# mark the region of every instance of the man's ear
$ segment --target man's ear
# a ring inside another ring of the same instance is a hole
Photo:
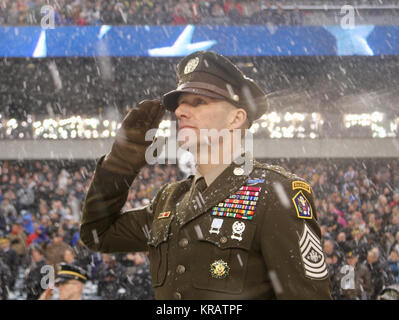
[[[235,129],[241,129],[245,127],[247,122],[247,114],[245,110],[241,108],[233,108],[235,109],[231,110],[229,120],[229,128],[230,130]]]

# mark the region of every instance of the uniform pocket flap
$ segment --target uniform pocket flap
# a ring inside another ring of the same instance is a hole
[[[256,224],[252,221],[227,217],[221,217],[209,216],[209,219],[204,219],[199,226],[202,231],[203,237],[198,240],[209,242],[222,249],[237,248],[248,250],[251,248],[252,241],[256,230]]]
[[[158,219],[154,220],[150,234],[150,238],[147,245],[151,246],[156,247],[160,244],[167,241],[169,236],[170,226],[172,218],[173,217],[166,217],[168,218]]]

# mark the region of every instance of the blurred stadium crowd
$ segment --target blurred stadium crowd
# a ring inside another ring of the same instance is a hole
[[[238,24],[249,23],[254,24],[301,25],[303,21],[303,13],[297,6],[354,5],[365,5],[377,8],[383,4],[395,4],[395,1],[360,0],[356,1],[329,1],[309,0],[291,1],[293,0],[278,1],[232,0],[123,0],[116,1],[92,0],[16,0],[0,0],[0,25],[40,25],[43,17],[48,13],[47,9],[41,12],[44,5],[51,5],[54,9],[55,25],[97,25],[101,24],[158,25],[173,24],[171,25],[192,24]]]
[[[0,164],[0,298],[4,299],[10,297],[16,299],[38,299],[42,292],[41,281],[43,274],[40,269],[45,265],[55,266],[61,262],[76,264],[86,269],[90,273],[91,284],[95,284],[96,291],[91,295],[107,299],[149,299],[153,297],[147,257],[142,253],[134,253],[114,255],[95,254],[87,249],[79,240],[79,223],[81,219],[81,206],[93,172],[93,164],[86,162],[81,164],[66,162],[66,166],[50,162],[36,161],[22,164],[15,162],[4,162]],[[174,168],[156,166],[150,169],[145,167],[132,186],[124,210],[147,204],[154,195],[156,190],[166,181],[173,181],[181,178],[181,174]]]
[[[121,24],[140,25],[153,24],[157,25],[172,24],[172,25],[210,23],[214,24],[251,22],[256,23],[262,23],[271,22],[277,24],[295,23],[301,24],[301,13],[295,10],[295,14],[286,14],[278,2],[273,10],[268,2],[250,1],[232,1],[214,0],[208,1],[188,0],[170,0],[166,1],[156,0],[148,0],[138,1],[134,0],[118,1],[84,0],[61,0],[59,1],[51,1],[50,5],[55,8],[55,25],[90,25],[109,24],[116,25]],[[46,0],[38,0],[34,1],[26,0],[15,1],[3,0],[0,11],[0,24],[13,25],[39,25],[43,16],[42,7],[48,3]],[[264,16],[259,14],[259,9],[268,11]]]
[[[145,253],[134,253],[109,255],[91,252],[79,240],[79,224],[83,200],[93,173],[95,161],[4,161],[0,163],[0,299],[38,299],[43,290],[41,284],[42,277],[41,268],[46,265],[55,265],[63,261],[81,266],[90,272],[90,280],[86,285],[86,299],[153,299],[148,259]],[[399,164],[397,160],[294,160],[276,162],[312,183],[323,237],[323,244],[333,286],[333,298],[338,299],[377,299],[385,286],[399,285]],[[162,184],[185,178],[177,166],[156,166],[143,168],[131,187],[124,210],[147,204]]]

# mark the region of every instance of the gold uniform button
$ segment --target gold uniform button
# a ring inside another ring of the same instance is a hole
[[[182,274],[186,271],[185,266],[181,265],[178,265],[176,269],[176,271],[178,274]]]
[[[184,238],[179,241],[179,246],[183,248],[187,246],[188,244],[188,239]]]
[[[181,300],[182,296],[180,292],[175,292],[173,295],[174,299],[177,300]]]
[[[220,242],[223,244],[225,244],[227,241],[228,240],[227,237],[223,236],[220,238]]]

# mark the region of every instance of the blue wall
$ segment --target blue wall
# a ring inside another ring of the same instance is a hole
[[[30,27],[0,27],[0,57],[32,57],[107,56],[150,56],[150,49],[172,46],[181,34],[183,45],[158,51],[158,56],[183,56],[200,49],[208,49],[229,56],[312,56],[317,55],[340,56],[363,55],[367,56],[380,55],[399,55],[399,26],[359,26],[352,29],[343,29],[339,26],[312,26],[300,27],[282,26],[271,29],[265,26],[114,26],[60,27],[45,30],[40,27]]]

